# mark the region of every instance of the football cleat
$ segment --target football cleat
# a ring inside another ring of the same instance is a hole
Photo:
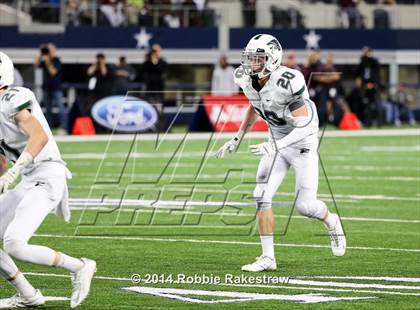
[[[72,278],[72,283],[73,289],[71,299],[71,308],[74,308],[78,306],[85,300],[89,293],[93,276],[96,271],[96,262],[93,260],[84,258],[80,259],[84,262],[84,266],[77,272],[71,274]]]
[[[36,294],[32,297],[24,297],[19,294],[17,294],[10,298],[1,300],[0,304],[0,308],[18,308],[35,307],[40,306],[45,304],[45,300],[43,296],[39,290],[36,290]]]
[[[258,257],[257,257],[255,262],[253,263],[242,266],[241,270],[243,271],[250,272],[273,271],[277,269],[276,260],[267,256],[262,255]]]
[[[336,217],[336,224],[334,228],[332,229],[328,229],[330,237],[331,243],[331,249],[334,256],[342,256],[345,254],[346,250],[346,237],[345,237],[340,218],[337,214],[333,214],[329,215],[332,216]]]

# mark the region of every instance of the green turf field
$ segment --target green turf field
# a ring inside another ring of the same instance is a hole
[[[270,283],[253,283],[249,278],[227,283],[225,277],[241,276],[240,266],[251,262],[260,253],[259,238],[256,232],[252,194],[258,159],[248,152],[248,146],[264,139],[245,139],[238,153],[222,159],[216,159],[211,155],[227,139],[202,138],[192,135],[182,139],[160,137],[159,141],[142,138],[122,141],[60,142],[61,151],[74,175],[69,184],[73,219],[68,225],[51,214],[31,242],[46,245],[76,256],[85,256],[97,260],[98,268],[91,294],[80,309],[359,309],[420,309],[420,137],[401,131],[401,136],[323,137],[320,150],[324,170],[320,168],[319,197],[326,202],[331,211],[337,209],[342,218],[347,237],[347,254],[340,258],[332,256],[326,231],[321,223],[301,217],[292,209],[294,196],[294,178],[292,169],[276,195],[276,251],[278,271],[245,276],[271,276]],[[18,263],[22,270],[30,273],[28,277],[46,296],[69,297],[71,292],[70,278],[61,270]],[[179,278],[195,275],[204,282],[203,274],[210,278],[220,277],[220,284],[176,283]],[[50,301],[45,309],[63,309],[68,307],[69,301]],[[9,296],[14,292],[5,282],[0,282],[0,299]],[[139,274],[143,281],[136,283],[131,282],[132,274]],[[275,279],[289,283],[274,283]]]

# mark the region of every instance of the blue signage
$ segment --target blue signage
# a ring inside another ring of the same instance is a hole
[[[264,33],[270,34],[276,37],[285,48],[290,49],[306,49],[310,48],[331,49],[342,49],[359,50],[365,46],[368,46],[374,49],[391,50],[416,50],[420,49],[420,29],[371,29],[367,30],[355,29],[285,29],[263,28],[230,28],[230,41],[229,43],[230,49],[243,49],[246,45],[251,37],[257,34]]]
[[[185,28],[136,27],[123,27],[119,28],[109,27],[66,27],[65,32],[58,34],[50,34],[20,33],[16,26],[0,26],[0,47],[5,47],[38,48],[42,44],[48,42],[54,43],[60,48],[124,48],[146,50],[150,48],[153,44],[158,43],[165,49],[212,49],[218,47],[218,29],[213,27]]]
[[[126,96],[111,96],[102,99],[95,103],[92,109],[92,116],[97,123],[109,129],[121,132],[138,132],[153,129],[158,120],[158,116],[154,107],[149,103],[136,97]]]

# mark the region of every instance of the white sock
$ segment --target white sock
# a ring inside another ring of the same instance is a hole
[[[68,270],[73,273],[79,271],[84,265],[83,261],[81,259],[75,258],[72,257],[62,253],[58,253],[58,254],[60,257],[59,262],[56,267],[60,267]]]
[[[260,235],[260,238],[262,247],[263,255],[269,257],[273,259],[275,258],[274,249],[274,240],[273,235]]]
[[[12,259],[7,253],[0,249],[0,275],[7,279],[13,278],[18,272],[18,269],[16,265]]]
[[[22,297],[32,297],[36,294],[36,290],[28,281],[21,272],[19,274],[16,279],[8,282],[15,287]]]
[[[327,217],[324,221],[325,224],[329,230],[333,229],[336,225],[337,223],[337,219],[336,214],[332,213],[329,212]]]
[[[7,279],[10,284],[15,287],[18,292],[24,297],[30,297],[34,296],[36,292],[35,288],[31,285],[23,275],[23,274],[19,273],[17,266],[11,258],[7,253],[0,249],[0,275]],[[12,281],[8,279],[15,278],[13,277],[17,277]]]

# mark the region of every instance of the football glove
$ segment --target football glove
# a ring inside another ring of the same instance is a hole
[[[250,148],[251,151],[254,155],[259,156],[273,156],[275,155],[277,150],[276,151],[275,145],[271,142],[266,142],[255,145],[251,145]]]
[[[216,152],[215,156],[218,158],[223,158],[227,152],[229,154],[237,151],[238,147],[239,147],[240,141],[238,137],[236,137],[227,142]]]
[[[33,158],[32,155],[27,152],[23,152],[16,162],[4,175],[0,177],[0,194],[2,194],[6,192],[9,188],[12,183],[17,179],[21,172],[23,168],[24,168],[29,164],[33,162]]]
[[[0,194],[1,194],[7,191],[11,184],[17,179],[18,175],[15,170],[9,169],[4,175],[0,177]]]

